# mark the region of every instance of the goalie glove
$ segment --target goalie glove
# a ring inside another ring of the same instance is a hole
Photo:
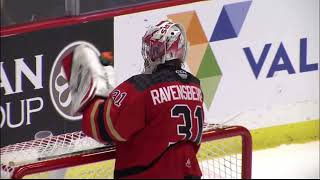
[[[69,82],[69,87],[71,95],[71,114],[75,115],[83,110],[86,105],[96,96],[104,97],[108,97],[111,92],[115,87],[115,79],[114,68],[111,66],[103,66],[99,59],[100,54],[92,47],[88,45],[84,44],[76,47],[70,55],[63,59],[63,67],[67,78]]]

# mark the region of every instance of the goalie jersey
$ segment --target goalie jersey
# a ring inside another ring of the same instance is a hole
[[[110,95],[107,99],[95,98],[87,107],[83,113],[83,131],[89,136],[103,143],[114,141],[116,146],[116,155],[115,178],[152,178],[152,176],[159,178],[181,178],[189,176],[201,176],[201,172],[196,158],[196,154],[201,143],[204,114],[202,106],[203,104],[203,95],[200,86],[200,81],[191,74],[183,70],[172,67],[160,68],[152,74],[142,74],[134,76],[119,85]]]

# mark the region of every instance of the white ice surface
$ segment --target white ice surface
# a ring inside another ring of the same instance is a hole
[[[257,151],[253,152],[252,178],[257,179],[262,179],[260,178],[269,179],[320,179],[319,165],[320,157],[319,158],[320,150],[320,146],[319,141],[303,144],[282,145],[279,147],[265,150]]]

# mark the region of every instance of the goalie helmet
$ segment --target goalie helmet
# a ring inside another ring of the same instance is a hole
[[[184,28],[179,24],[166,20],[164,21],[162,21],[155,26],[150,27],[146,32],[142,39],[142,54],[144,61],[144,69],[145,67],[144,73],[152,73],[156,68],[160,64],[162,64],[169,60],[179,59],[183,62],[181,63],[185,62],[187,53],[188,46],[186,34]]]

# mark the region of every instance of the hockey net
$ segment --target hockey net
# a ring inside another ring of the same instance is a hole
[[[68,179],[73,178],[85,179],[102,178],[113,178],[115,147],[111,144],[101,144],[86,136],[81,132],[65,134],[11,145],[1,148],[1,179],[6,178],[15,178],[13,179],[29,178],[33,179],[37,178],[53,178],[57,179],[64,178]],[[251,178],[251,170],[252,148],[251,136],[248,130],[243,127],[235,126],[222,127],[218,125],[211,125],[205,124],[202,144],[199,152],[197,156],[202,170],[204,179],[216,179]]]

